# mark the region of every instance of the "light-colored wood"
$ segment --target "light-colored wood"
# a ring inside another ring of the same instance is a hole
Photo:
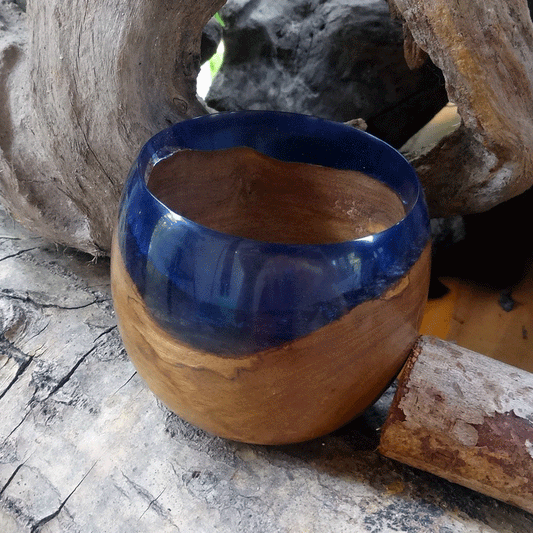
[[[426,248],[418,261],[395,288],[379,298],[362,304],[340,319],[311,334],[275,348],[235,358],[203,353],[181,343],[166,332],[151,317],[125,268],[115,240],[112,256],[112,290],[120,331],[127,351],[140,374],[155,394],[174,412],[203,429],[227,438],[255,443],[276,444],[303,441],[323,435],[345,424],[371,404],[382,392],[400,369],[417,336],[429,281],[430,244]]]
[[[439,337],[484,355],[488,356],[533,373],[533,267],[529,272],[512,290],[512,297],[515,303],[512,310],[505,312],[500,303],[501,291],[456,278],[441,278],[442,283],[450,290],[441,298],[429,301],[425,310],[420,333]]]
[[[463,122],[462,126],[427,154],[412,161],[424,185],[431,215],[438,216],[484,211],[528,189],[533,183],[533,122],[529,119],[533,114],[533,26],[526,0],[473,0],[453,3],[448,0],[388,0],[395,14],[405,21],[408,38],[407,54],[409,62],[418,64],[413,58],[421,57],[414,44],[428,55],[443,72],[450,101],[456,103]]]
[[[148,186],[152,193],[177,213],[203,225],[230,234],[262,241],[305,244],[347,241],[382,231],[400,221],[405,215],[405,209],[398,195],[387,186],[361,172],[341,170],[317,165],[279,161],[245,146],[224,150],[208,151],[182,150],[156,164],[150,173]]]
[[[387,420],[382,430],[379,450],[382,454],[402,462],[533,512],[533,405],[531,401],[533,390],[533,375],[490,358],[433,337],[421,337],[400,376],[398,389]]]
[[[110,300],[108,261],[88,262],[88,256],[46,243],[12,221],[0,207],[0,364],[0,532],[5,533],[289,533],[401,532],[420,533],[531,533],[532,516],[526,512],[436,480],[426,474],[378,456],[374,449],[377,424],[388,408],[389,394],[376,404],[367,417],[319,440],[283,448],[257,446],[223,440],[198,430],[168,411],[147,388],[124,352]]]

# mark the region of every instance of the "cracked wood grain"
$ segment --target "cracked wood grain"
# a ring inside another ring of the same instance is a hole
[[[76,371],[85,361],[97,348],[97,344],[99,340],[103,337],[107,335],[112,331],[116,329],[116,325],[106,329],[106,330],[96,337],[94,341],[94,346],[85,353],[81,355],[72,367],[67,373],[67,374],[60,378],[56,385],[52,389],[48,395],[47,399],[58,391],[71,379],[73,375]]]
[[[20,300],[26,302],[30,302],[41,308],[50,308],[50,307],[59,309],[70,310],[82,309],[103,302],[110,302],[111,298],[99,299],[95,299],[92,301],[83,304],[70,306],[51,303],[45,303],[39,300],[39,294],[33,295],[27,292],[16,293],[11,289],[2,289],[0,292],[0,296],[11,299]]]
[[[12,254],[3,256],[4,257],[0,257],[0,262],[4,261],[5,260],[20,256],[21,255],[29,252],[33,250],[38,249],[38,247],[35,247],[31,248],[18,251]]]
[[[137,373],[136,371],[132,373],[132,374],[126,381],[126,382],[121,385],[120,386],[112,395],[113,396],[118,393],[125,387],[129,384],[132,379],[137,375]]]
[[[29,415],[32,413],[29,409],[24,415],[22,418],[15,426],[6,436],[1,445],[5,445],[6,443],[10,438],[20,427],[26,420]]]
[[[1,499],[2,495],[16,476],[21,468],[25,465],[22,463],[18,465],[10,476],[0,490],[0,497]]]
[[[157,501],[165,491],[167,487],[165,487],[161,490],[157,496],[153,496],[150,492],[134,481],[122,472],[123,476],[126,480],[134,489],[146,502],[148,505],[142,512],[138,519],[141,520],[148,510],[153,507],[156,512],[162,516],[166,518],[166,514],[164,510],[157,502]]]
[[[33,524],[31,528],[30,533],[39,533],[44,526],[58,516],[74,493],[80,486],[85,480],[92,470],[96,464],[96,462],[82,478],[79,482],[62,502],[56,510],[50,514],[42,518]]]
[[[139,517],[139,520],[141,520],[148,510],[153,507],[157,505],[157,501],[160,497],[165,492],[166,488],[166,486],[156,497],[151,500],[146,508]],[[157,511],[161,513],[161,510]]]
[[[495,527],[519,533],[533,531],[533,516],[511,506],[495,507],[494,500],[444,482],[438,485],[434,478],[382,458],[375,452],[376,434],[390,404],[391,394],[386,394],[364,418],[323,439],[293,446],[275,447],[250,446],[220,439],[189,425],[161,405],[143,383],[124,352],[112,307],[105,301],[91,305],[48,306],[47,291],[56,303],[58,294],[69,292],[68,301],[87,302],[109,298],[109,265],[104,261],[92,264],[83,256],[39,242],[38,249],[3,262],[0,271],[0,293],[17,285],[19,273],[24,272],[24,291],[31,295],[43,291],[43,299],[13,299],[0,294],[0,332],[5,338],[0,351],[0,383],[11,383],[19,364],[28,364],[0,399],[0,526],[1,533],[68,533],[75,531],[98,533],[137,533],[172,532],[233,533],[297,531],[312,533],[356,531],[408,531],[415,533],[450,531],[468,533],[474,526],[479,533],[494,533]],[[30,235],[0,211],[0,234],[9,238],[13,253],[26,247]]]
[[[10,359],[19,365],[10,381],[8,381],[7,385],[0,385],[0,401],[3,397],[17,381],[31,363],[31,357],[26,354],[24,354],[18,350],[7,340],[2,338],[0,334],[0,352],[9,353],[8,360]],[[4,367],[4,372],[6,373]]]

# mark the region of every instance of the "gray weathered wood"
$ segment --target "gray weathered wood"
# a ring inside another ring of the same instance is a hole
[[[0,3],[0,194],[3,202],[18,219],[47,238],[99,255],[108,251],[120,192],[130,166],[141,145],[158,131],[177,121],[206,113],[206,108],[196,99],[196,78],[200,61],[200,44],[202,28],[225,0],[187,0],[178,2],[167,0],[117,2],[108,0],[41,0],[29,3],[25,14],[15,3],[5,0]]]
[[[398,389],[381,437],[380,452],[385,455],[520,507],[533,513],[533,374],[439,339],[422,336],[402,372]]]
[[[463,122],[461,127],[428,153],[413,162],[425,188],[429,208],[434,217],[484,211],[523,192],[533,185],[533,152],[531,148],[533,139],[533,70],[533,25],[526,0],[473,0],[453,3],[448,0],[388,0],[394,13],[405,20],[406,52],[409,61],[415,64],[421,48],[443,72],[450,100],[456,103]]]
[[[388,392],[366,416],[328,437],[300,445],[277,447],[248,446],[216,438],[189,426],[160,405],[135,372],[121,345],[110,300],[108,261],[90,262],[90,256],[50,244],[22,229],[0,210],[0,441],[0,532],[5,533],[158,533],[171,532],[192,533],[356,532],[373,533],[530,533],[533,529],[533,515],[377,455],[377,429],[384,419],[392,396]]]
[[[207,112],[195,95],[202,27],[225,0],[135,0],[117,3],[110,0],[41,0],[27,3],[27,14],[19,6],[26,2],[0,1],[0,199],[19,220],[46,238],[71,245],[95,255],[108,253],[116,205],[127,171],[141,145],[153,134],[173,122]],[[427,155],[414,162],[426,189],[429,206],[433,216],[483,211],[516,195],[531,186],[533,126],[530,118],[533,113],[533,27],[525,0],[474,0],[452,4],[447,0],[389,0],[406,22],[409,64],[419,66],[424,57],[423,49],[444,72],[450,98],[458,104],[464,125]]]

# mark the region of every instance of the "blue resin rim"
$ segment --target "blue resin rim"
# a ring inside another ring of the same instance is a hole
[[[350,126],[305,115],[265,111],[245,111],[202,116],[179,123],[157,134],[142,148],[126,182],[119,208],[118,245],[127,270],[155,321],[180,341],[200,350],[222,355],[238,356],[271,348],[311,333],[339,318],[364,301],[378,297],[408,271],[420,256],[430,237],[429,222],[423,192],[414,170],[401,154],[384,142]],[[316,164],[347,170],[359,170],[384,182],[397,192],[405,206],[406,214],[401,221],[380,233],[347,242],[315,245],[282,244],[256,241],[219,232],[185,218],[168,208],[147,189],[146,176],[154,163],[180,149],[211,150],[236,147],[247,146],[276,159]]]

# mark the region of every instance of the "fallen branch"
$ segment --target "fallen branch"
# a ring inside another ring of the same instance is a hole
[[[384,455],[527,510],[533,513],[533,406],[531,401],[533,390],[533,374],[433,337],[421,337],[399,379],[399,386],[382,433],[379,451]]]

